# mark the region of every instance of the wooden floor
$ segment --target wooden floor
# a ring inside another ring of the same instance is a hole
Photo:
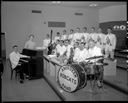
[[[4,63],[6,64],[5,67],[4,72],[2,78],[2,100],[3,102],[8,101],[61,101],[60,99],[52,89],[42,77],[42,79],[32,80],[25,80],[24,84],[20,84],[18,80],[17,82],[14,77],[12,78],[14,79],[10,80],[10,68],[8,66],[8,62]]]

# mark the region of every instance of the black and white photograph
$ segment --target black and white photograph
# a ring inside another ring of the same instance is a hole
[[[1,44],[0,48],[1,50],[0,55],[1,95],[1,102],[30,102],[63,101],[128,101],[128,53],[127,14],[127,1],[1,1],[1,36],[0,34]]]

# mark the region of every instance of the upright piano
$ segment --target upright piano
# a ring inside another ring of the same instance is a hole
[[[28,63],[29,75],[29,80],[34,79],[38,79],[43,77],[43,50],[37,50],[23,49],[21,54],[25,55],[30,56],[30,59],[28,59]]]

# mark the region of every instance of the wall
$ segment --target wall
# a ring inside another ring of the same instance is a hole
[[[57,31],[62,32],[63,29],[66,29],[69,33],[69,29],[76,29],[74,28],[78,27],[82,28],[84,26],[90,27],[93,26],[98,27],[98,23],[99,19],[98,15],[98,11],[97,9],[93,10],[89,9],[85,9],[65,7],[54,6],[38,5],[33,5],[21,4],[19,3],[15,5],[16,4],[12,2],[12,3],[11,3],[6,2],[2,3],[2,11],[1,9],[2,17],[2,32],[6,32],[6,36],[5,34],[6,40],[6,55],[8,56],[12,49],[12,46],[15,44],[19,45],[19,50],[21,51],[23,48],[25,43],[28,38],[28,36],[30,33],[34,33],[35,37],[35,41],[37,44],[37,46],[42,46],[42,42],[48,32],[49,34],[51,29],[53,30],[53,36],[55,36]],[[66,22],[66,28],[48,28],[48,24],[46,23],[49,21],[57,21]],[[43,12],[40,14],[35,14],[31,13],[31,10],[40,10]],[[74,14],[75,12],[79,12],[85,14],[82,16],[75,16]]]
[[[125,49],[126,47],[126,39],[127,33],[126,29],[127,13],[126,5],[120,5],[116,6],[112,6],[103,8],[99,10],[99,25],[102,29],[105,34],[107,33],[107,28],[110,27],[113,29],[112,32],[113,33],[115,34],[117,38],[117,42],[116,49]],[[123,28],[120,27],[125,27],[125,29]]]
[[[102,9],[99,10],[99,23],[113,21],[126,21],[127,19],[127,10],[126,5],[118,5],[116,6],[112,6],[106,7]]]

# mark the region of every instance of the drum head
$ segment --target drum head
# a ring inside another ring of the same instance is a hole
[[[72,92],[75,91],[78,85],[78,76],[75,70],[71,67],[67,65],[68,66],[65,66],[61,67],[58,73],[58,82],[62,89],[68,92]]]

